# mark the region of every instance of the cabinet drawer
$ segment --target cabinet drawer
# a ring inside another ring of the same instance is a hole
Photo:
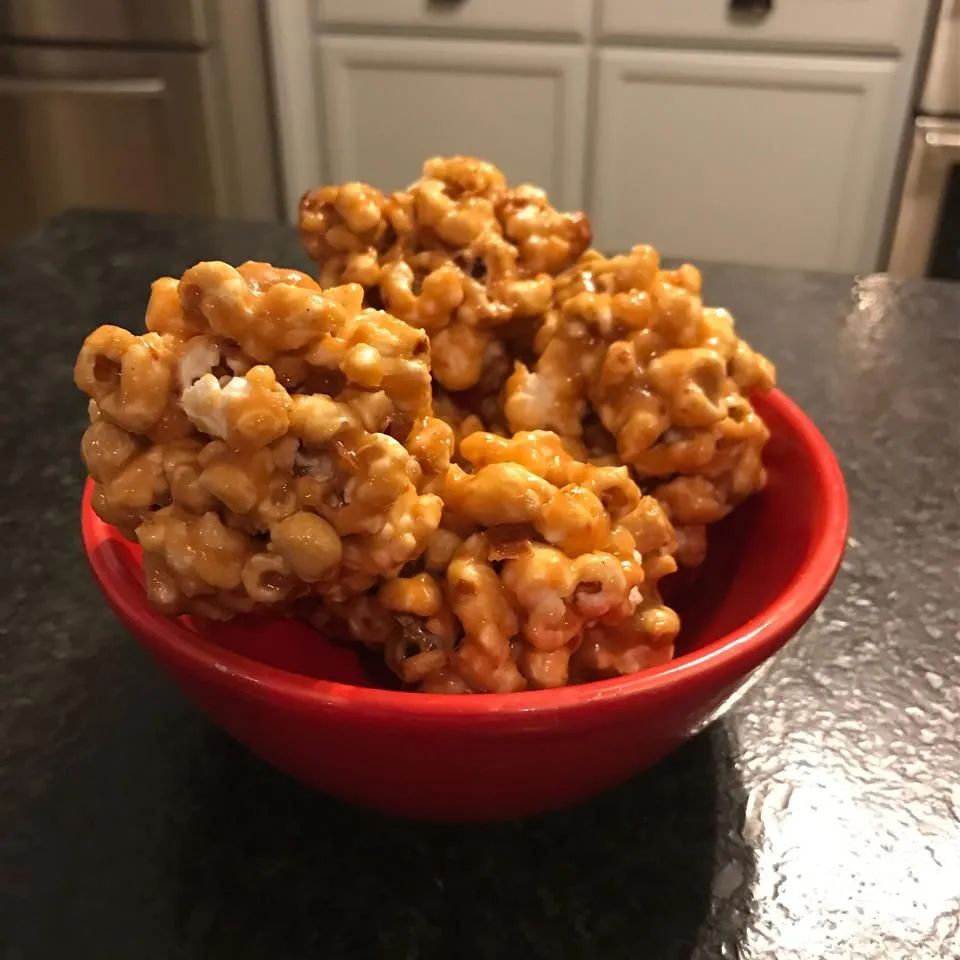
[[[449,34],[521,33],[532,36],[573,38],[586,36],[590,22],[591,0],[565,0],[559,3],[554,0],[315,0],[317,19],[322,26],[402,29]]]
[[[922,32],[929,5],[928,0],[771,0],[770,12],[753,14],[736,13],[730,0],[599,0],[601,6],[600,33],[603,39],[632,39],[651,42],[701,43],[710,45],[761,48],[795,47],[811,50],[863,49],[886,52],[912,50]]]

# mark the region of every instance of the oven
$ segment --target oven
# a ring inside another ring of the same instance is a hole
[[[960,280],[960,0],[942,0],[933,40],[929,64],[914,128],[902,194],[892,240],[888,272],[899,277],[925,276]]]

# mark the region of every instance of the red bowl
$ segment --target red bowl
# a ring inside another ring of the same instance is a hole
[[[415,693],[379,688],[355,650],[330,643],[300,622],[253,620],[216,624],[166,619],[146,605],[139,551],[92,512],[89,483],[82,504],[83,540],[94,575],[114,612],[195,702],[218,724],[265,759],[315,788],[354,802],[396,814],[443,821],[489,820],[549,810],[587,798],[651,765],[721,713],[765,661],[795,634],[821,601],[838,567],[846,539],[847,501],[842,474],[824,437],[793,402],[777,390],[756,402],[772,433],[765,455],[769,486],[712,530],[709,556],[693,584],[673,599],[684,621],[678,657],[668,664],[633,675],[554,690],[466,696]]]

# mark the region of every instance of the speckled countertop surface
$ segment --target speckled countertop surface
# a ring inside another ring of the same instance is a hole
[[[960,957],[960,497],[960,285],[725,267],[705,270],[707,301],[728,306],[753,344],[777,360],[781,385],[815,418],[840,457],[851,495],[852,529],[843,571],[815,619],[732,713],[655,769],[588,805],[528,822],[469,828],[416,826],[343,807],[273,772],[207,723],[162,676],[106,610],[86,570],[76,523],[83,470],[77,452],[86,406],[71,384],[72,361],[84,333],[101,322],[140,325],[150,280],[201,259],[269,259],[288,266],[304,264],[295,236],[287,228],[139,216],[72,213],[0,253],[0,362],[3,570],[0,592],[0,960],[44,958],[245,958],[472,957],[796,960],[921,960]]]

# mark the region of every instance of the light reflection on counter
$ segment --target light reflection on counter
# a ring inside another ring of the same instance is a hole
[[[809,748],[809,763],[790,767],[791,781],[774,781],[755,788],[748,797],[743,826],[743,837],[757,852],[753,894],[766,918],[748,936],[748,945],[761,953],[774,948],[778,960],[813,957],[886,956],[899,960],[901,955],[883,952],[885,944],[929,943],[929,939],[960,945],[960,791],[945,797],[940,786],[916,782],[906,794],[902,787],[902,771],[891,771],[886,785],[881,782],[876,804],[839,764],[831,768],[824,743],[793,736],[788,749],[795,758]],[[871,789],[877,789],[878,769],[870,773]],[[917,829],[928,842],[917,844]]]

